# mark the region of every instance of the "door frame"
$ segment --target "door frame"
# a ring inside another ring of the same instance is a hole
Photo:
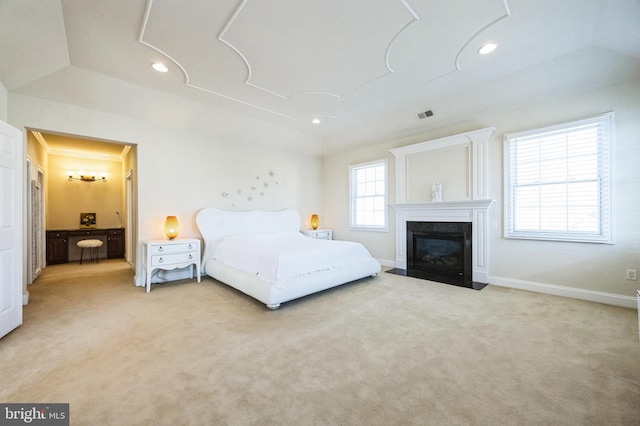
[[[133,170],[131,169],[126,173],[125,180],[125,199],[126,207],[125,242],[125,260],[134,268],[133,245],[133,227],[135,211],[133,191]]]

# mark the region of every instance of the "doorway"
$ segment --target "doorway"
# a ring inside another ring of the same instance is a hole
[[[27,141],[28,165],[31,169],[28,184],[30,200],[28,207],[33,211],[30,215],[30,247],[27,251],[30,268],[31,282],[35,281],[48,262],[47,251],[49,243],[46,237],[48,230],[66,230],[73,234],[83,227],[80,221],[81,214],[88,212],[97,213],[96,229],[107,231],[103,237],[97,237],[105,240],[104,251],[100,257],[120,257],[112,251],[114,237],[110,231],[121,229],[122,247],[122,260],[127,262],[135,269],[136,226],[137,221],[135,204],[137,188],[134,177],[137,166],[137,149],[135,145],[112,141],[98,140],[71,135],[27,129]],[[64,254],[69,262],[79,260],[80,251],[72,238],[67,238]],[[92,178],[90,172],[96,173],[98,179]],[[85,178],[79,178],[80,171],[84,172]],[[126,212],[123,218],[120,212]],[[104,172],[105,178],[100,177]]]

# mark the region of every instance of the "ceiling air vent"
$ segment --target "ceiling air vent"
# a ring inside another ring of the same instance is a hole
[[[416,114],[418,118],[422,120],[423,119],[430,117],[434,115],[432,111],[433,110],[425,110],[427,111],[420,112]]]

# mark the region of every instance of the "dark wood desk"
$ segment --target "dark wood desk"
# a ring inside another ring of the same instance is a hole
[[[92,229],[54,230],[46,230],[47,264],[69,263],[70,257],[77,257],[74,252],[74,256],[70,256],[70,251],[75,249],[75,244],[81,239],[93,238],[103,240],[106,244],[106,251],[99,252],[99,257],[104,258],[123,258],[125,254],[125,241],[124,228],[117,228],[99,229],[96,228]],[[75,241],[71,245],[69,241]]]

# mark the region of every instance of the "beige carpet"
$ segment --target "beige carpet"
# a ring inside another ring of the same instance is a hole
[[[24,324],[0,341],[0,402],[70,402],[71,424],[84,425],[182,424],[205,425],[468,425],[638,425],[640,421],[640,349],[636,311],[622,308],[490,286],[478,291],[383,273],[376,278],[364,280],[283,305],[276,312],[207,277],[200,283],[185,281],[153,286],[150,294],[132,285],[133,275],[126,262],[108,261],[97,264],[51,265],[30,288],[30,304],[24,308]]]

